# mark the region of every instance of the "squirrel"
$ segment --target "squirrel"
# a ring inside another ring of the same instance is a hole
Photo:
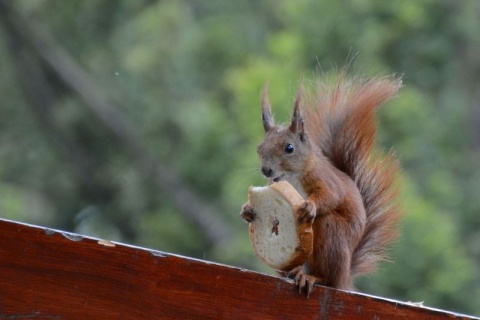
[[[306,291],[309,296],[315,283],[345,290],[353,290],[353,276],[372,272],[380,261],[385,260],[389,245],[398,235],[397,225],[401,212],[395,199],[398,193],[398,162],[392,152],[382,155],[374,149],[377,128],[375,112],[383,103],[395,95],[402,85],[401,79],[391,77],[365,79],[338,74],[335,86],[319,82],[314,92],[304,92],[302,83],[295,99],[292,119],[289,124],[275,125],[268,97],[268,82],[262,93],[261,100],[262,119],[265,135],[257,150],[261,165],[261,171],[268,180],[268,184],[286,179],[306,200],[297,210],[299,223],[311,223],[314,236],[313,252],[304,264],[282,274],[294,279],[299,291]],[[252,222],[256,215],[247,202],[242,208],[240,216],[248,222]]]

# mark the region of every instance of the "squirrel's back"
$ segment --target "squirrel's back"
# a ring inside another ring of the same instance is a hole
[[[383,103],[394,95],[401,86],[401,80],[389,77],[370,79],[354,78],[340,75],[334,85],[319,83],[313,92],[304,91],[302,99],[302,110],[306,120],[306,129],[309,136],[318,143],[322,151],[334,166],[348,175],[356,184],[362,197],[367,217],[365,230],[362,238],[353,253],[351,265],[351,275],[366,273],[372,271],[380,260],[385,259],[388,246],[397,236],[397,225],[400,215],[400,211],[394,200],[397,194],[397,184],[396,180],[398,168],[397,162],[391,153],[383,155],[374,148],[377,126],[375,116],[375,112]]]

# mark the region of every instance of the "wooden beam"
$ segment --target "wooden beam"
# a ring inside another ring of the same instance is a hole
[[[232,267],[142,248],[0,219],[0,319],[226,319],[331,319],[335,318],[350,319],[473,319],[472,317],[351,292],[317,286],[309,299],[295,290],[293,283],[289,280]]]

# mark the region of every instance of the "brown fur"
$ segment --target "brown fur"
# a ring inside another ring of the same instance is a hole
[[[399,218],[399,211],[395,204],[397,163],[392,155],[381,156],[374,151],[376,131],[375,112],[381,104],[393,96],[402,85],[398,79],[384,78],[366,80],[339,75],[337,84],[331,87],[320,82],[313,93],[305,92],[301,88],[296,98],[292,120],[289,126],[275,126],[266,90],[262,93],[262,117],[266,134],[258,149],[263,172],[271,181],[288,180],[306,197],[306,204],[300,208],[302,218],[312,220],[314,233],[314,251],[305,265],[292,271],[291,276],[295,277],[301,289],[308,285],[307,290],[311,290],[314,282],[342,289],[353,289],[352,281],[355,275],[372,271],[380,260],[384,259],[388,246],[397,236],[396,224]],[[287,144],[292,144],[294,152],[287,152]]]

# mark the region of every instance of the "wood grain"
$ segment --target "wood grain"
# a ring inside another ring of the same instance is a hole
[[[474,319],[467,316],[402,303],[381,298],[320,287],[316,287],[309,299],[297,293],[291,281],[236,268],[160,252],[19,223],[0,219],[0,319],[292,319]]]

